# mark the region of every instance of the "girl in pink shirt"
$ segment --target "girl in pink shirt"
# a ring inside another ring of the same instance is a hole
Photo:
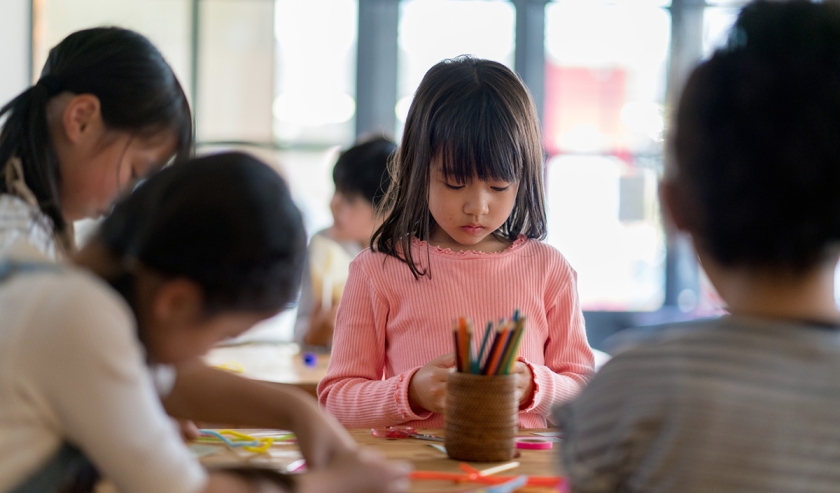
[[[543,158],[537,114],[527,89],[513,72],[497,62],[466,57],[442,61],[430,69],[419,86],[408,115],[402,142],[393,165],[393,181],[384,202],[385,220],[373,236],[370,249],[359,254],[353,262],[336,320],[333,351],[327,375],[318,388],[320,403],[348,428],[405,424],[426,428],[442,428],[447,376],[455,364],[451,324],[460,315],[470,316],[478,325],[510,315],[516,308],[527,317],[527,326],[515,368],[520,404],[519,426],[529,428],[544,427],[552,407],[575,396],[593,370],[593,356],[587,342],[576,289],[576,274],[559,251],[539,241],[546,233],[543,179]],[[483,327],[474,339],[481,340]]]

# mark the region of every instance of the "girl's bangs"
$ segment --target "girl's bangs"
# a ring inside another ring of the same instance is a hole
[[[440,159],[443,176],[458,183],[465,183],[476,177],[483,181],[496,180],[510,182],[518,181],[522,175],[524,157],[518,143],[522,137],[511,132],[511,128],[519,128],[514,118],[500,109],[495,101],[479,93],[474,97],[459,104],[444,105],[441,110],[432,126],[431,145],[432,155]]]

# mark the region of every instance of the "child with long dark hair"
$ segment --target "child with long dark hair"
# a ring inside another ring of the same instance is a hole
[[[182,160],[190,155],[192,147],[192,124],[187,99],[172,70],[157,49],[142,35],[122,28],[95,28],[72,33],[51,50],[38,81],[0,109],[0,119],[5,118],[0,135],[0,253],[18,238],[24,238],[51,257],[62,257],[74,250],[73,221],[104,215],[118,195],[132,186],[139,179],[160,168],[171,159]]]
[[[201,365],[197,358],[221,340],[236,336],[255,323],[279,312],[296,298],[306,244],[301,218],[281,177],[266,165],[244,154],[230,153],[201,158],[162,170],[142,184],[105,219],[92,242],[76,255],[78,267],[55,264],[27,242],[16,242],[0,260],[0,431],[0,492],[88,492],[100,473],[124,492],[311,491],[359,492],[400,490],[406,469],[359,449],[335,421],[319,411],[315,400],[297,388],[259,383]],[[190,455],[163,410],[177,417],[293,430],[312,474],[291,478],[264,471],[238,470],[206,473]]]
[[[447,376],[454,364],[451,324],[460,314],[472,317],[479,325],[512,314],[516,308],[527,318],[527,327],[516,369],[520,408],[519,422],[522,427],[544,427],[552,405],[574,397],[593,369],[593,355],[587,343],[576,288],[576,274],[561,254],[543,242],[546,226],[543,184],[543,156],[535,107],[525,86],[513,72],[498,62],[462,57],[438,63],[425,74],[411,106],[392,174],[394,178],[385,200],[386,218],[372,239],[372,248],[361,253],[353,262],[337,317],[332,357],[326,378],[319,384],[319,399],[324,407],[348,427],[392,425],[401,423],[428,428],[442,428]],[[484,330],[477,330],[475,341],[480,339]]]

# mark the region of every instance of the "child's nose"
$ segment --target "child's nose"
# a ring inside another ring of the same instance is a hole
[[[487,195],[482,191],[478,191],[470,195],[464,206],[464,212],[469,215],[481,215],[489,213],[489,203]]]

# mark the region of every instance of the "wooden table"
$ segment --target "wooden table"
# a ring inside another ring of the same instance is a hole
[[[329,353],[315,354],[315,364],[308,365],[304,363],[303,354],[296,343],[250,343],[240,345],[216,347],[205,356],[205,360],[208,364],[229,369],[249,378],[274,383],[293,385],[305,390],[315,396],[318,383],[326,374],[329,358]]]
[[[411,462],[417,471],[462,472],[459,467],[460,461],[449,459],[445,454],[428,445],[441,442],[432,442],[414,439],[398,439],[392,440],[374,437],[368,429],[349,430],[354,439],[362,445],[373,448],[389,459]],[[507,476],[524,475],[535,476],[557,476],[561,474],[558,456],[560,443],[555,443],[554,448],[547,450],[519,450],[521,456],[512,460],[520,462],[520,467],[500,474]],[[462,492],[476,490],[481,485],[474,483],[454,483],[450,481],[423,480],[412,482],[411,493],[442,492]],[[477,469],[482,470],[505,462],[487,463],[470,462],[469,464]],[[419,430],[420,433],[443,436],[443,430]],[[529,432],[548,431],[521,429],[518,436],[533,436]],[[518,490],[523,492],[551,491],[546,489],[529,488]]]
[[[415,471],[428,471],[461,473],[459,466],[460,462],[450,459],[443,453],[428,445],[444,443],[412,439],[390,439],[378,438],[371,435],[370,429],[356,429],[348,431],[360,445],[374,449],[388,459],[411,462]],[[190,444],[194,454],[203,451],[211,454],[200,457],[200,461],[208,468],[238,466],[249,464],[272,467],[282,471],[288,471],[301,457],[297,446],[291,443],[277,443],[265,454],[254,454],[245,452],[239,449],[235,452],[222,445]],[[526,475],[533,476],[556,476],[561,474],[558,456],[560,445],[556,442],[554,448],[549,450],[519,450],[521,456],[513,459],[521,464],[518,468],[498,474],[506,476]],[[472,492],[483,486],[476,483],[456,483],[452,481],[430,480],[413,480],[410,489],[410,493],[449,492]],[[258,436],[278,435],[284,433],[273,430],[255,430],[242,429],[241,432]],[[541,493],[557,491],[554,489],[527,487],[516,491],[520,493]],[[504,463],[482,463],[472,462],[468,463],[477,469],[482,470]],[[106,483],[97,488],[97,493],[117,493],[112,485]],[[439,436],[443,436],[443,430],[435,429],[420,432]],[[532,436],[529,432],[546,430],[523,430],[519,431],[518,436]]]

